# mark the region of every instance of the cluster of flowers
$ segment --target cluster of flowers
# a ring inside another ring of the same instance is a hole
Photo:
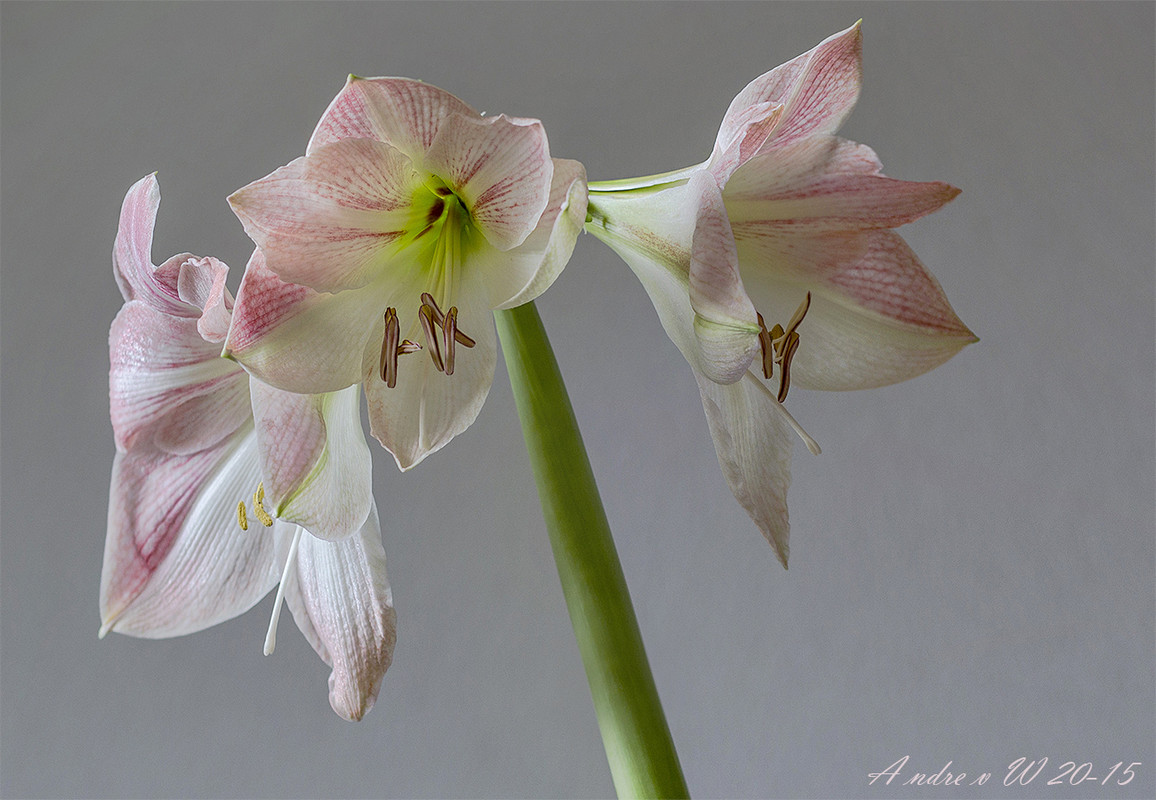
[[[958,194],[948,184],[906,182],[885,177],[872,150],[833,135],[856,101],[860,80],[860,33],[857,25],[753,81],[732,101],[706,163],[651,178],[587,184],[582,164],[552,157],[539,120],[482,115],[446,91],[407,78],[350,79],[322,117],[302,157],[236,192],[229,200],[256,246],[234,299],[225,286],[227,267],[216,259],[179,254],[154,267],[150,248],[160,192],[154,175],[134,184],[124,201],[114,253],[115,274],[126,303],[112,324],[110,394],[116,445],[101,595],[102,631],[161,638],[197,631],[242,613],[278,587],[266,651],[271,651],[282,600],[317,653],[331,666],[330,703],[343,718],[360,719],[372,705],[393,655],[395,618],[371,484],[371,456],[359,418],[363,388],[373,435],[406,471],[443,446],[475,420],[493,379],[497,346],[491,312],[529,302],[551,286],[584,229],[617,251],[643,283],[670,338],[683,353],[697,379],[720,464],[734,493],[786,564],[789,531],[785,499],[793,438],[819,450],[783,406],[790,386],[842,390],[884,385],[917,375],[947,360],[974,337],[953,312],[938,284],[893,229],[935,210]]]

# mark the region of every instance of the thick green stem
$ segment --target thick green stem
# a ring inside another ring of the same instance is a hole
[[[586,672],[618,798],[655,797],[685,798],[689,796],[647,660],[627,587],[592,471],[563,381],[537,310],[532,303],[494,314],[566,602]]]

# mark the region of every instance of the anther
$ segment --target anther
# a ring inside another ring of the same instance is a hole
[[[790,365],[800,341],[800,336],[796,330],[808,311],[811,300],[811,294],[808,290],[805,297],[792,316],[785,331],[778,323],[768,332],[761,314],[757,314],[760,331],[758,337],[762,353],[762,364],[764,377],[769,380],[772,376],[774,364],[779,366],[779,387],[777,398],[780,404],[786,399],[790,384]]]
[[[451,307],[445,317],[443,324],[443,343],[445,352],[444,361],[444,371],[447,376],[453,374],[454,368],[457,313],[457,307]]]
[[[239,501],[237,508],[237,515],[238,523],[243,532],[248,530],[248,520],[246,507],[244,501]]]
[[[421,349],[421,345],[407,339],[399,341],[400,337],[400,325],[397,318],[396,309],[389,307],[384,313],[385,331],[379,358],[379,373],[382,381],[390,388],[395,388],[398,374],[398,356],[415,352]]]
[[[429,345],[429,351],[436,368],[440,371],[446,371],[442,358],[439,340],[434,326],[441,327],[442,320],[436,318],[441,316],[439,310],[435,318],[436,305],[427,305],[423,303],[418,312],[419,319]],[[429,295],[423,295],[423,299]]]
[[[445,316],[430,293],[426,292],[421,294],[422,307],[430,309],[431,317],[434,324],[444,329],[445,321]],[[455,327],[455,333],[454,338],[457,343],[469,348],[475,346],[476,341],[459,330]],[[452,307],[450,311],[456,311],[456,307]]]
[[[264,527],[271,527],[274,523],[274,519],[265,509],[263,505],[264,501],[264,493],[263,482],[258,484],[258,488],[253,497],[254,505],[254,513]]]

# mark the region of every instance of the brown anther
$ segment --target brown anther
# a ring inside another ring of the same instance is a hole
[[[768,333],[761,314],[757,314],[760,331],[758,337],[762,353],[763,376],[769,380],[772,376],[774,364],[779,366],[779,387],[777,398],[780,403],[785,402],[790,384],[790,364],[799,345],[800,337],[796,330],[808,311],[812,294],[808,291],[805,297],[792,316],[786,329],[776,323]]]
[[[440,344],[436,329],[441,327],[441,320],[435,318],[442,316],[430,297],[431,305],[423,304],[419,309],[418,314],[419,320],[429,344],[429,351],[436,368],[440,371],[444,371],[445,367],[442,357]],[[423,295],[423,301],[428,295]]]
[[[396,309],[390,307],[385,310],[384,318],[385,330],[379,358],[379,371],[381,379],[389,388],[395,387],[397,379],[397,362],[400,334],[400,326],[397,318]]]
[[[457,307],[451,307],[445,317],[443,324],[444,370],[446,375],[452,375],[454,370],[457,314]]]
[[[433,297],[430,293],[426,292],[421,294],[422,307],[429,308],[432,315],[433,322],[438,326],[444,328],[446,319],[443,313]],[[465,347],[469,348],[476,346],[476,341],[459,330],[457,330],[455,324],[455,341]],[[456,311],[456,307],[452,307],[450,311]]]

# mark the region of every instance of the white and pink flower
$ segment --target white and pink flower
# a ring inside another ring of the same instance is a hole
[[[336,391],[360,383],[367,395],[372,434],[392,453],[401,469],[411,468],[472,424],[492,384],[497,344],[490,311],[529,302],[549,287],[566,263],[586,217],[585,172],[578,162],[550,158],[546,134],[538,120],[482,115],[444,90],[408,78],[351,78],[322,117],[302,157],[234,193],[229,201],[264,258],[250,263],[240,289],[225,352],[261,380],[285,390],[309,393]]]
[[[155,175],[135,183],[124,200],[114,254],[115,275],[125,301],[110,330],[110,405],[116,444],[100,600],[102,636],[111,631],[153,639],[196,632],[243,613],[279,585],[266,651],[272,651],[278,613],[284,598],[310,644],[331,667],[330,703],[346,719],[359,719],[373,704],[393,654],[395,622],[377,513],[371,495],[371,457],[361,427],[357,389],[314,395],[291,394],[266,386],[220,355],[234,302],[225,285],[227,267],[217,259],[180,254],[155,267],[151,261],[152,234],[160,197]]]
[[[959,194],[956,188],[941,182],[907,182],[886,177],[873,150],[834,135],[858,98],[861,70],[861,36],[858,24],[753,81],[733,100],[724,117],[710,158],[700,165],[650,178],[590,183],[588,231],[615,249],[642,281],[667,332],[694,369],[721,466],[732,490],[787,565],[789,527],[786,503],[793,429],[814,453],[819,449],[781,404],[790,386],[838,391],[876,387],[908,379],[939,365],[976,338],[955,314],[936,280],[893,229],[934,211]]]

